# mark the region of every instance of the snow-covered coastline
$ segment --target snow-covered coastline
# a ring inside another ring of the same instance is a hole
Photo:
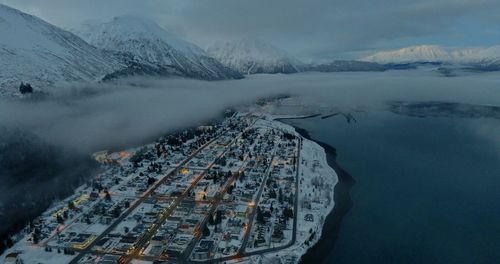
[[[294,226],[287,231],[296,233],[288,244],[278,245],[265,250],[248,251],[247,257],[230,260],[231,263],[299,263],[303,255],[320,240],[327,216],[331,213],[334,207],[334,188],[339,180],[336,172],[328,163],[326,151],[321,145],[300,134],[294,127],[276,120],[284,116],[278,116],[264,115],[255,122],[255,127],[270,128],[296,136],[300,143],[298,159],[297,190],[293,192],[297,195]],[[8,253],[20,252],[25,260],[37,259],[43,263],[69,263],[75,255],[58,254],[45,250],[43,246],[33,246],[29,241],[29,234],[17,235],[17,243],[0,257],[2,260]],[[44,215],[55,210],[54,208],[66,204],[66,200],[74,199],[78,194],[78,190],[86,186],[76,189],[74,195],[48,209]]]
[[[332,212],[335,204],[334,199],[334,187],[339,181],[337,173],[328,163],[326,150],[316,142],[303,136],[292,126],[276,120],[288,118],[286,115],[270,116],[270,120],[268,125],[288,132],[301,138],[302,144],[300,155],[300,159],[299,200],[297,224],[297,237],[295,243],[287,248],[276,252],[255,256],[248,261],[252,263],[299,263],[303,255],[320,240],[327,216]],[[315,199],[314,195],[318,196],[317,202],[312,202],[313,206],[309,209],[303,207],[304,203]],[[314,192],[310,192],[314,189],[312,182],[318,181],[322,181],[323,188],[316,188]],[[312,213],[314,221],[306,221],[305,216]],[[313,197],[307,197],[310,193]]]
[[[331,168],[327,161],[327,155],[324,148],[317,143],[313,141],[308,139],[303,139],[303,149],[308,148],[312,155],[302,159],[305,160],[313,161],[316,157],[319,162],[320,169],[316,173],[310,172],[313,175],[319,175],[327,184],[327,189],[322,191],[327,193],[329,201],[322,210],[317,213],[320,217],[320,221],[314,226],[316,235],[313,238],[309,245],[302,244],[300,247],[300,252],[302,256],[313,246],[319,241],[322,235],[323,228],[326,219],[333,209],[335,204],[334,197],[334,186],[339,182],[337,174],[333,168]],[[304,169],[311,169],[308,167]],[[299,211],[299,217],[300,215],[300,209]]]

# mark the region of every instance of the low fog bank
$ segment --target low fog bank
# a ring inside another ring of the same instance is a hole
[[[14,128],[31,132],[50,143],[67,147],[86,153],[107,148],[123,147],[143,143],[144,141],[173,130],[199,124],[220,114],[229,106],[236,106],[252,102],[258,96],[265,96],[269,94],[265,89],[246,89],[242,87],[235,87],[241,84],[234,82],[209,82],[179,79],[160,81],[152,81],[137,79],[114,85],[75,86],[64,89],[50,91],[50,95],[39,98],[26,99],[15,101],[0,101],[0,127]]]
[[[500,79],[498,74],[486,74],[449,78],[438,77],[431,73],[416,71],[390,71],[382,73],[304,73],[289,75],[254,75],[241,80],[219,81],[214,82],[180,79],[157,80],[153,79],[130,79],[114,84],[103,84],[66,87],[55,87],[45,97],[17,100],[0,99],[0,129],[4,136],[0,138],[0,169],[2,185],[0,199],[0,215],[4,233],[14,221],[21,222],[37,214],[48,205],[51,199],[66,195],[76,186],[92,175],[96,166],[88,160],[90,153],[103,149],[120,148],[142,144],[174,130],[201,124],[205,121],[218,117],[228,107],[238,108],[253,102],[258,98],[280,94],[288,94],[299,97],[310,106],[325,105],[333,107],[351,109],[382,110],[387,100],[398,100],[427,101],[431,100],[480,104],[500,104]],[[486,136],[491,128],[482,128],[478,133]],[[27,213],[18,219],[13,215],[23,210]],[[40,204],[36,202],[41,197],[44,202]]]
[[[452,78],[436,77],[425,72],[407,72],[395,71],[383,73],[338,73],[332,74],[310,73],[287,75],[257,75],[241,80],[211,82],[181,79],[156,80],[140,79],[131,79],[115,85],[104,84],[95,86],[67,87],[54,88],[49,97],[40,100],[0,101],[0,127],[15,128],[31,132],[53,144],[66,146],[86,152],[141,143],[171,130],[199,124],[208,119],[214,118],[228,107],[236,107],[252,102],[261,97],[285,93],[299,96],[311,105],[324,104],[347,108],[360,107],[380,107],[386,100],[445,101],[478,104],[499,104],[500,100],[499,90],[500,80],[499,75],[480,75]]]

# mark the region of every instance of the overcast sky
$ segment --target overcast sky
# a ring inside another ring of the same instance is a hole
[[[115,16],[131,13],[146,16],[155,20],[163,27],[180,36],[205,48],[216,40],[238,38],[245,36],[263,39],[283,48],[302,59],[323,59],[349,57],[356,57],[376,50],[398,48],[411,45],[428,44],[439,44],[447,46],[488,46],[500,44],[500,0],[292,0],[90,0],[0,0],[0,2],[34,15],[64,28],[74,28],[86,20],[109,20]]]

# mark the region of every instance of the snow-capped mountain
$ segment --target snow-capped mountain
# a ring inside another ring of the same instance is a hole
[[[439,46],[435,45],[422,45],[420,46],[415,46],[403,48],[398,50],[386,51],[379,52],[364,58],[364,60],[373,62],[384,63],[397,63],[420,62],[436,62],[449,61],[451,58],[450,54],[443,48]]]
[[[496,65],[500,64],[500,46],[495,46],[487,48],[447,48],[436,45],[422,45],[420,46],[416,46],[408,47],[397,50],[379,52],[364,58],[362,60],[380,63],[403,63],[426,62],[438,62],[454,64],[460,64],[476,66],[479,65],[481,66]]]
[[[52,25],[36,17],[7,6],[0,4],[0,95],[12,95],[17,93],[21,82],[29,82],[36,89],[43,88],[58,82],[77,81],[92,81],[101,79],[105,75],[123,67],[119,61],[90,45],[76,35]]]
[[[471,63],[474,63],[486,65],[500,65],[500,45],[496,45],[498,46],[494,46],[486,48],[482,48],[472,49],[474,50],[467,55],[469,56],[465,56],[464,60],[465,60]]]
[[[119,53],[126,62],[128,67],[107,77],[111,78],[133,74],[146,74],[173,75],[212,80],[234,78],[241,78],[240,74],[229,69],[210,56],[198,46],[180,39],[168,32],[153,21],[148,19],[130,15],[116,17],[107,23],[85,23],[76,33],[91,44],[104,50]]]
[[[207,50],[209,54],[227,66],[238,71],[243,74],[266,73],[294,73],[300,71],[303,65],[304,64],[289,54],[287,52],[261,40],[244,38],[239,40],[216,43]]]

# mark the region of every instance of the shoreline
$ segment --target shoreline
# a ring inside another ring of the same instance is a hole
[[[274,115],[273,121],[274,120],[278,121],[283,122],[283,120],[296,119],[307,119],[317,117],[323,115],[320,113],[315,113],[317,114],[301,115],[296,115],[298,116],[290,115],[284,115],[280,117],[281,116]]]
[[[306,177],[317,177],[329,182],[325,193],[334,191],[333,197],[331,193],[328,196],[327,201],[318,198],[318,202],[323,201],[327,210],[315,208],[310,212],[320,218],[322,221],[315,221],[314,226],[304,225],[308,228],[297,229],[297,214],[295,216],[293,237],[291,244],[287,245],[282,248],[278,247],[271,251],[261,253],[267,253],[276,251],[276,258],[279,254],[286,260],[287,256],[294,255],[294,263],[318,263],[325,262],[331,250],[331,243],[336,241],[343,215],[348,212],[352,205],[349,195],[349,190],[354,182],[348,173],[346,172],[335,162],[336,152],[335,148],[323,142],[313,140],[306,130],[289,124],[271,119],[270,120],[262,119],[264,123],[260,125],[277,129],[281,129],[302,138],[307,144],[302,145],[304,150],[299,147],[299,155],[302,153],[307,156],[305,164],[316,164],[313,166],[305,166],[309,168],[302,173]],[[301,193],[298,188],[299,178],[299,168],[297,164],[296,193],[295,211],[297,212],[298,199],[300,195],[307,195]],[[312,187],[308,185],[301,190],[308,190],[310,196],[314,192]],[[298,240],[306,243],[296,243],[296,235]],[[320,167],[320,171],[315,171],[316,166]],[[332,198],[335,204],[331,204]],[[335,179],[332,183],[330,179]],[[312,230],[316,230],[311,235]],[[299,160],[302,155],[297,157]],[[287,248],[291,247],[291,251]],[[71,263],[76,259],[72,259]]]
[[[326,217],[325,222],[322,228],[321,236],[319,240],[315,245],[308,249],[306,253],[301,258],[300,263],[324,263],[329,254],[325,252],[331,252],[331,245],[333,245],[334,251],[339,234],[341,223],[344,216],[351,209],[353,204],[350,195],[350,190],[355,183],[354,178],[337,163],[336,160],[337,153],[335,148],[328,144],[314,139],[311,137],[307,130],[290,124],[302,137],[315,142],[319,145],[324,148],[327,158],[327,162],[330,167],[334,169],[338,177],[338,182],[334,188],[334,198],[335,206]]]

